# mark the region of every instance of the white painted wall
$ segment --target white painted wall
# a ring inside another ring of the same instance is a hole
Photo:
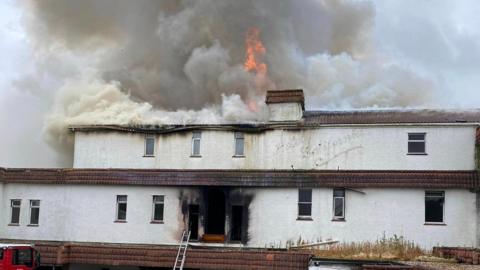
[[[234,132],[202,130],[201,157],[190,157],[192,132],[156,135],[156,157],[143,157],[144,149],[144,135],[139,133],[101,132],[75,132],[74,168],[156,168],[179,169],[292,169],[333,169],[404,170],[474,170],[474,149],[475,127],[471,126],[392,126],[364,127],[324,127],[316,129],[290,130],[273,130],[260,133],[245,133],[245,158],[234,157]],[[426,150],[428,155],[407,155],[407,141],[409,132],[426,132]]]
[[[297,220],[298,189],[276,189],[272,190],[260,189],[255,191],[256,195],[252,205],[250,224],[251,246],[285,246],[287,241],[296,243],[300,238],[310,243],[318,241],[330,239],[347,242],[373,241],[382,238],[385,233],[386,238],[396,235],[412,241],[427,249],[437,245],[452,246],[476,246],[476,239],[475,194],[465,190],[446,190],[444,220],[446,226],[424,225],[424,200],[425,190],[419,189],[363,189],[366,195],[348,190],[346,192],[345,222],[332,221],[333,198],[332,189],[314,189],[312,193],[312,221]]]
[[[385,234],[388,238],[394,234],[416,242],[424,248],[429,248],[435,245],[456,246],[476,246],[476,195],[466,190],[451,189],[445,191],[445,226],[424,225],[424,189],[363,189],[365,194],[350,191],[346,191],[346,222],[332,222],[332,189],[326,188],[313,189],[312,198],[312,221],[297,221],[298,190],[293,188],[256,188],[243,191],[254,195],[249,208],[249,247],[285,247],[287,241],[295,243],[300,238],[310,242],[329,239],[344,241],[375,241]],[[177,244],[185,224],[181,212],[180,194],[195,193],[194,189],[166,187],[76,185],[31,185],[9,183],[4,186],[3,204],[7,206],[10,199],[22,199],[21,219],[20,226],[8,226],[10,212],[8,206],[1,210],[0,238],[92,242],[156,244]],[[152,195],[165,195],[165,224],[150,224],[152,205]],[[28,199],[41,199],[40,224],[37,228],[26,226],[28,222]],[[115,223],[116,195],[128,195],[127,223]]]
[[[288,103],[274,103],[268,104],[269,114],[269,120],[273,122],[284,121],[297,121],[301,119],[303,115],[303,109],[301,103],[297,102],[290,102]]]
[[[174,244],[181,235],[182,230],[179,200],[179,190],[175,188],[155,187],[107,186],[63,185],[6,184],[3,202],[7,203],[10,199],[22,199],[20,226],[8,226],[8,217],[11,211],[2,211],[2,221],[0,233],[0,238],[71,241],[125,243],[166,244]],[[165,195],[164,224],[150,224],[152,211],[152,195]],[[116,201],[116,195],[128,195],[127,216],[127,223],[115,223]],[[27,226],[29,219],[28,199],[37,199],[41,200],[39,227],[31,227]]]

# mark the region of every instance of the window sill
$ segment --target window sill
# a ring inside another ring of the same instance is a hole
[[[245,155],[233,155],[232,158],[245,158]]]
[[[150,224],[164,224],[164,221],[151,221]]]
[[[312,221],[314,220],[310,217],[297,217],[297,219],[295,220],[300,221]]]
[[[114,223],[127,223],[127,221],[125,220],[115,220]]]
[[[154,155],[143,155],[144,158],[153,158],[156,156]]]
[[[200,158],[203,156],[199,155],[191,155],[190,158]]]
[[[407,155],[429,155],[426,153],[407,153]]]
[[[446,226],[448,225],[442,222],[425,222],[424,225],[429,226]]]
[[[39,227],[39,224],[28,224],[27,227]]]
[[[16,223],[9,223],[8,226],[20,226],[20,224]]]
[[[346,222],[345,218],[334,218],[330,221],[335,222]]]

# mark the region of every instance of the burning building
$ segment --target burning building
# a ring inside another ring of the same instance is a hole
[[[306,111],[303,90],[267,91],[265,103],[268,108],[268,121],[255,123],[128,126],[116,125],[75,125],[68,127],[74,138],[74,164],[72,169],[0,169],[0,237],[3,242],[25,242],[37,244],[43,255],[42,264],[68,266],[72,269],[104,269],[137,269],[141,267],[173,267],[177,246],[183,231],[191,231],[191,244],[187,252],[186,267],[206,269],[243,269],[248,260],[250,267],[288,269],[305,267],[309,256],[304,253],[282,253],[271,249],[285,249],[302,244],[326,241],[351,242],[374,241],[385,235],[400,235],[427,249],[437,245],[478,247],[478,162],[480,111],[385,110],[361,111]]]

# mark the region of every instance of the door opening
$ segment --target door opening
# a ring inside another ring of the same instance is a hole
[[[222,189],[212,189],[208,191],[207,208],[207,212],[206,233],[210,234],[225,235],[225,195]]]
[[[199,222],[199,206],[197,205],[189,205],[189,223],[188,227],[190,232],[191,232],[190,239],[193,240],[198,240],[198,232],[199,226],[198,228]]]
[[[233,205],[231,210],[231,223],[230,240],[233,241],[242,241],[242,231],[243,215],[243,211],[244,207],[240,205]]]

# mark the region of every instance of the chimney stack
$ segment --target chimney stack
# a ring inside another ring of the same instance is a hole
[[[304,95],[302,89],[295,89],[293,90],[267,90],[266,101],[265,101],[268,106],[269,110],[269,122],[284,122],[297,121],[302,119],[304,108]]]

